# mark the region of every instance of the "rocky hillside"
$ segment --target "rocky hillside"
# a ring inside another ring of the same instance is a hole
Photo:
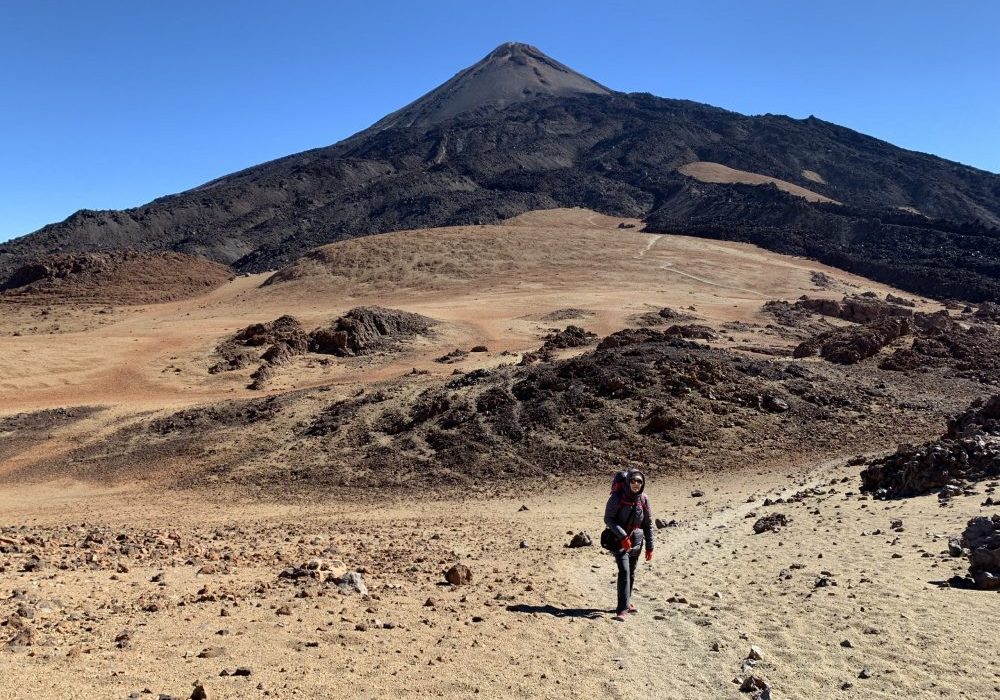
[[[42,253],[116,249],[169,250],[202,255],[247,272],[278,268],[318,245],[352,237],[399,229],[494,222],[529,210],[559,207],[586,207],[609,215],[642,217],[650,229],[748,241],[782,252],[804,255],[919,293],[977,301],[1000,298],[1000,176],[934,157],[913,152],[812,117],[801,120],[776,115],[746,116],[698,103],[610,91],[529,47],[508,43],[428,95],[344,142],[259,165],[134,209],[119,211],[82,211],[31,235],[0,245],[0,278]]]
[[[141,304],[165,302],[200,295],[226,283],[233,277],[232,271],[224,265],[201,258],[170,252],[146,253],[119,251],[115,252],[62,254],[47,256],[16,269],[0,287],[0,301],[19,301],[48,303],[66,301],[95,304]]]

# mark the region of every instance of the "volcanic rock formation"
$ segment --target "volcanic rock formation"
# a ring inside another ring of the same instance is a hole
[[[204,259],[172,252],[144,253],[120,251],[118,252],[62,254],[47,256],[23,265],[0,284],[0,298],[24,301],[49,302],[72,302],[96,304],[139,304],[165,302],[203,294],[233,278],[231,270],[221,264]]]

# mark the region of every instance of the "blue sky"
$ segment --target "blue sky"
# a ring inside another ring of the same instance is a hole
[[[525,41],[611,88],[695,100],[750,114],[814,115],[905,146],[1000,173],[1000,54],[997,50],[1000,3],[986,0],[951,3],[911,0],[631,2],[402,2],[198,1],[4,0],[0,14],[0,240],[27,233],[82,208],[102,209],[131,207],[260,162],[340,140],[423,94],[505,41]]]

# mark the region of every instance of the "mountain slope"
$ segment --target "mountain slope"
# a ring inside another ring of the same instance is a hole
[[[907,150],[812,117],[803,120],[771,115],[751,117],[692,102],[611,92],[524,45],[504,45],[436,90],[357,135],[339,143],[256,166],[138,208],[112,212],[81,211],[34,234],[0,245],[0,276],[42,253],[115,249],[169,250],[202,255],[245,271],[260,271],[285,265],[310,248],[341,239],[385,231],[456,224],[491,223],[533,209],[580,206],[612,215],[644,218],[650,229],[746,240],[784,252],[809,255],[920,293],[980,300],[1000,295],[1000,176]],[[806,189],[837,204],[811,204],[772,185],[704,182],[677,169],[695,162],[714,164]]]

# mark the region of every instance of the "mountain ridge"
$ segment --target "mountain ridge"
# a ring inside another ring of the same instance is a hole
[[[129,210],[98,212],[83,210],[63,221],[0,246],[0,277],[41,253],[118,249],[169,250],[204,256],[245,272],[275,269],[313,247],[345,238],[402,229],[496,222],[535,208],[584,207],[610,215],[643,218],[650,230],[732,238],[839,263],[849,269],[879,254],[876,278],[919,293],[981,300],[1000,296],[1000,176],[891,144],[816,118],[797,119],[779,115],[748,116],[695,102],[656,97],[647,93],[585,92],[527,95],[508,104],[493,103],[438,119],[449,83],[461,85],[477,65],[494,72],[498,56],[517,69],[545,64],[520,44],[505,44],[437,89],[346,140],[260,164]],[[843,205],[806,204],[768,185],[702,182],[677,170],[697,161],[791,183]],[[949,280],[941,280],[933,256],[944,246]]]

